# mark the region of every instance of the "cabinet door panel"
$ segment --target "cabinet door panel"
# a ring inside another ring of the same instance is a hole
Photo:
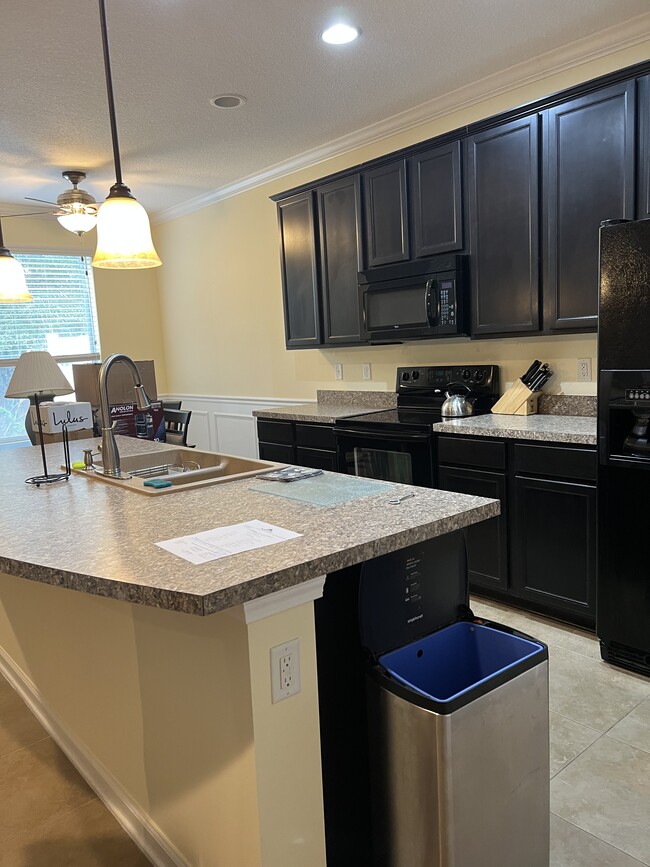
[[[295,463],[295,448],[291,445],[263,442],[259,442],[259,459],[291,464]]]
[[[559,611],[578,612],[592,622],[595,615],[596,523],[596,486],[516,476],[515,481],[515,502],[513,530],[513,556],[512,585],[517,595],[554,608]]]
[[[639,134],[638,166],[639,180],[637,214],[638,219],[650,218],[650,76],[646,76],[638,81],[638,112]]]
[[[321,268],[321,283],[323,295],[324,342],[328,344],[360,342],[360,331],[357,272],[362,269],[360,234],[360,177],[356,175],[332,183],[317,190],[320,236]]]
[[[406,160],[400,160],[365,173],[363,177],[368,268],[408,260],[409,256],[408,215],[406,172]]]
[[[545,267],[544,272],[545,318],[547,328],[554,330],[571,329],[596,329],[598,308],[598,275],[599,227],[602,220],[634,217],[635,155],[634,134],[635,82],[624,82],[573,100],[544,112],[544,135],[546,210],[544,224]]]
[[[468,139],[468,173],[470,229],[472,313],[472,333],[477,336],[513,332],[534,332],[539,330],[539,230],[538,207],[539,183],[538,159],[539,119],[534,115],[480,133]]]
[[[301,447],[299,445],[296,449],[296,465],[332,471],[337,471],[337,457],[336,452],[325,450]]]
[[[468,551],[468,561],[470,584],[480,587],[491,587],[506,590],[508,582],[507,547],[506,483],[504,474],[444,466],[439,466],[438,483],[440,489],[501,500],[501,516],[468,527],[466,532]]]
[[[281,244],[281,260],[286,342],[287,348],[316,346],[321,344],[321,331],[318,292],[318,274],[316,264],[316,244],[313,197],[309,191],[289,198],[278,203],[278,215]]]
[[[460,142],[452,142],[409,158],[409,170],[411,209],[411,230],[414,258],[425,257],[462,249],[463,243],[462,228],[461,153]]]

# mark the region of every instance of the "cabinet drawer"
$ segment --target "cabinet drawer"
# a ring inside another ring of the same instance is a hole
[[[282,463],[295,464],[295,453],[293,445],[289,445],[261,442],[259,444],[259,451],[260,459]]]
[[[514,450],[514,464],[515,472],[536,475],[541,475],[572,479],[577,479],[595,482],[597,470],[597,455],[595,450],[586,450],[574,448],[540,445],[516,444]]]
[[[258,418],[257,422],[258,440],[267,442],[293,444],[294,439],[292,422],[288,421],[277,421],[262,419]]]
[[[337,457],[336,452],[319,449],[306,448],[296,447],[296,465],[332,471],[337,471]]]
[[[324,424],[314,424],[298,423],[295,425],[296,437],[296,443],[302,446],[319,449],[326,449],[335,450],[335,445],[334,430],[332,425]]]
[[[438,436],[438,458],[440,463],[451,463],[464,465],[497,469],[505,469],[505,443],[474,438],[455,436]]]

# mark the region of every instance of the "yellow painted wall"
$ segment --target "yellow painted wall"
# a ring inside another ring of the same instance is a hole
[[[93,269],[101,351],[104,358],[115,352],[123,352],[136,359],[153,359],[155,363],[158,391],[162,393],[166,390],[166,376],[165,355],[162,334],[156,269],[113,272],[103,269]],[[22,217],[3,220],[3,231],[5,243],[12,252],[43,252],[84,255],[92,255],[96,244],[96,231],[92,231],[79,238],[61,227],[54,218]],[[12,211],[12,205],[0,206],[0,213]]]
[[[85,594],[0,573],[0,669],[7,659],[38,692],[42,702],[75,743],[114,778],[192,867],[325,867],[315,642],[312,603],[306,603],[247,625],[241,606],[203,618]],[[301,644],[301,693],[273,706],[270,694],[270,647],[298,637]]]
[[[650,56],[650,41],[514,89],[428,123],[238,195],[188,215],[159,225],[154,230],[156,245],[164,264],[158,275],[169,393],[314,399],[316,388],[394,388],[395,367],[401,364],[461,363],[468,361],[501,363],[503,382],[516,378],[535,356],[549,361],[568,391],[595,393],[595,383],[581,389],[576,383],[576,358],[591,357],[595,368],[596,338],[590,335],[479,341],[432,341],[387,347],[286,351],[284,345],[278,236],[275,206],[269,196],[408,145],[643,60]],[[361,383],[362,362],[372,362],[373,382]],[[344,364],[344,383],[335,383],[334,363]]]

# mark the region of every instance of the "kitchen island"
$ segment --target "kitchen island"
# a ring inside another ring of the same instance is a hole
[[[321,867],[325,865],[313,600],[321,594],[325,575],[499,514],[498,501],[398,485],[330,506],[318,506],[257,491],[254,478],[151,498],[82,476],[38,489],[23,483],[39,466],[38,450],[18,447],[0,452],[0,667],[78,767],[155,863],[239,867]],[[156,546],[156,542],[256,518],[301,534],[297,539],[195,566]],[[283,702],[271,702],[269,649],[296,638],[300,643],[301,692]],[[163,446],[118,437],[122,455]],[[72,443],[73,460],[97,440]],[[48,459],[53,465],[60,460],[61,446],[48,446]],[[395,506],[387,502],[396,494],[416,494]]]

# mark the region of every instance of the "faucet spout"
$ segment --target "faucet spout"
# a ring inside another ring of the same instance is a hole
[[[118,362],[125,364],[130,371],[133,382],[137,408],[143,411],[151,408],[151,403],[141,382],[140,375],[136,366],[131,358],[121,353],[117,353],[110,356],[102,363],[99,373],[99,390],[102,445],[102,462],[104,475],[116,477],[121,477],[120,457],[116,442],[110,415],[108,392],[108,376],[113,365]]]

